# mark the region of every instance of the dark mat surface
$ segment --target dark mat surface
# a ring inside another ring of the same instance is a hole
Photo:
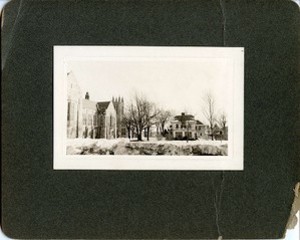
[[[136,1],[64,1],[47,0],[43,1],[13,1],[5,8],[2,35],[2,225],[5,234],[13,238],[106,238],[199,239],[216,238],[221,234],[225,239],[242,238],[279,238],[283,236],[294,196],[293,189],[299,178],[300,134],[299,119],[299,10],[297,5],[290,1],[239,1],[227,0],[222,2],[216,1],[177,0],[169,1],[150,0]],[[132,45],[155,46],[214,46],[245,47],[245,143],[244,152],[245,170],[240,172],[168,171],[53,171],[53,162],[53,45]],[[222,191],[217,225],[215,205]]]

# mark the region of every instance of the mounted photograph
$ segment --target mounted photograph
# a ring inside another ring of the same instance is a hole
[[[206,47],[138,47],[108,46],[54,46],[54,169],[145,170],[243,170],[243,158],[244,48]]]

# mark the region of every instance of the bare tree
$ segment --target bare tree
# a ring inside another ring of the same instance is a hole
[[[157,108],[155,104],[146,100],[147,102],[145,104],[145,119],[146,129],[147,139],[149,142],[150,134],[150,130],[151,126],[155,124],[156,122],[157,116],[160,115],[160,110],[158,109]]]
[[[134,136],[131,135],[133,128],[133,120],[129,113],[130,111],[128,110],[126,111],[125,111],[123,116],[122,121],[123,126],[125,126],[127,130],[127,136],[129,139]]]
[[[210,133],[212,141],[213,139],[214,141],[214,127],[216,120],[215,106],[215,102],[213,97],[211,93],[209,93],[205,96],[204,100],[205,106],[203,110],[203,113],[209,124]]]
[[[168,121],[171,116],[172,115],[170,111],[168,111],[161,109],[159,112],[159,113],[156,118],[157,121],[156,122],[158,132],[163,136],[164,136],[165,125],[167,121]]]
[[[225,133],[226,129],[227,119],[225,112],[223,112],[219,117],[218,122],[220,127],[222,131],[222,141],[224,138]]]
[[[159,113],[159,112],[156,107],[155,104],[147,100],[147,98],[142,95],[135,94],[134,100],[130,105],[128,109],[127,115],[127,119],[130,119],[130,123],[136,132],[138,141],[142,141],[142,136],[143,130],[146,130],[147,136],[148,141],[149,137],[150,127],[154,124],[154,120]]]

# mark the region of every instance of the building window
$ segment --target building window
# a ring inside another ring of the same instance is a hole
[[[179,124],[176,124],[176,128],[177,130],[179,126],[177,125]]]
[[[113,124],[113,118],[111,114],[110,116],[110,128],[112,128]]]
[[[176,131],[175,136],[177,139],[181,139],[183,135],[182,132],[177,132]]]
[[[69,117],[71,121],[74,120],[75,111],[74,104],[75,103],[70,103],[70,116]]]
[[[72,103],[68,102],[67,113],[67,119],[69,122],[70,118],[70,114],[71,108],[70,110],[71,104]]]
[[[93,119],[94,125],[94,126],[98,126],[97,121],[97,115],[95,113],[94,117],[94,121]]]
[[[87,123],[87,121],[86,114],[83,114],[83,125],[86,125]]]
[[[92,124],[92,117],[89,113],[88,115],[88,125],[91,126]]]

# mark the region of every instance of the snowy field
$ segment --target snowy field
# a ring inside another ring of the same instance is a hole
[[[199,155],[197,156],[206,155],[227,156],[227,141],[213,141],[209,140],[183,141],[170,141],[153,139],[153,138],[149,141],[145,140],[141,142],[130,140],[126,138],[112,139],[67,139],[67,155],[79,155],[77,154],[85,155]]]

